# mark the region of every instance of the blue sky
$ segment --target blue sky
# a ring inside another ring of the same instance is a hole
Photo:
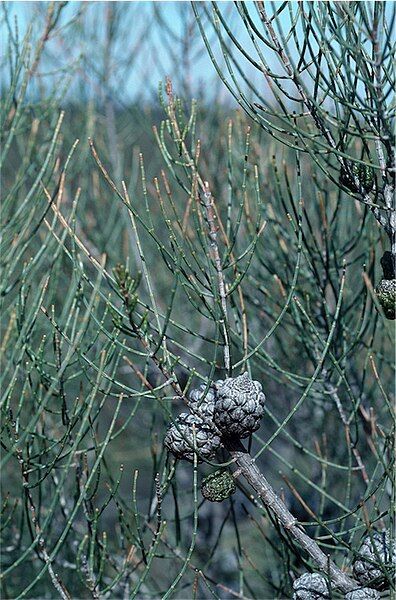
[[[115,2],[115,10],[121,17],[118,24],[119,30],[112,51],[113,80],[118,78],[118,82],[112,80],[112,86],[123,87],[117,90],[123,97],[133,99],[138,93],[150,96],[157,93],[158,84],[167,74],[177,80],[181,77],[181,70],[190,70],[191,87],[194,94],[210,78],[214,78],[214,70],[207,53],[203,51],[193,64],[187,65],[187,57],[180,50],[180,46],[173,44],[170,40],[168,31],[165,36],[163,28],[154,22],[156,10],[164,20],[167,28],[171,29],[177,37],[182,37],[186,22],[194,22],[189,2],[156,2],[138,2]],[[42,67],[42,72],[51,72],[71,64],[76,68],[79,60],[88,77],[92,77],[92,70],[96,66],[100,69],[100,55],[104,48],[105,24],[104,16],[109,2],[70,2],[62,11],[61,24],[64,38],[61,44],[52,43],[47,46],[51,49],[51,60],[48,55]],[[17,17],[20,40],[24,37],[30,26],[33,30],[32,41],[40,39],[45,23],[44,11],[49,3],[37,2],[9,2],[7,6],[11,24]],[[68,33],[76,24],[66,24],[75,17],[82,10],[80,36],[75,45],[68,37]],[[194,46],[201,45],[201,39],[197,34]],[[172,52],[176,54],[178,60],[173,59]],[[96,36],[96,42],[91,38]],[[136,61],[133,55],[135,51]]]
[[[48,46],[48,52],[41,64],[41,82],[49,81],[51,76],[46,74],[70,70],[70,65],[78,75],[74,80],[73,94],[88,96],[95,93],[95,81],[104,77],[103,56],[107,10],[112,10],[117,17],[113,20],[117,25],[106,85],[112,94],[127,102],[141,96],[157,99],[158,84],[168,75],[172,78],[178,92],[191,97],[204,94],[206,98],[224,102],[231,101],[231,96],[220,82],[199,34],[189,2],[89,2],[75,2],[71,1],[63,8],[59,24],[59,40],[51,40]],[[20,39],[32,27],[32,42],[40,40],[45,24],[45,11],[48,7],[48,2],[8,2],[7,7],[12,24],[17,17]],[[249,43],[238,15],[234,14],[231,20],[241,40]],[[223,10],[233,9],[233,2],[222,2],[221,6]],[[198,3],[201,11],[204,6]],[[252,72],[252,77],[258,76]]]
[[[40,64],[38,78],[41,85],[54,86],[54,77],[57,85],[67,84],[66,98],[95,98],[104,94],[109,94],[121,102],[127,103],[141,97],[157,102],[158,85],[168,74],[172,79],[176,93],[187,98],[204,96],[209,101],[231,102],[231,96],[217,75],[200,36],[189,1],[151,2],[138,1],[134,2],[68,2],[63,9],[55,31],[46,47],[46,53]],[[3,2],[9,14],[9,21],[12,25],[16,16],[18,23],[20,40],[31,27],[31,43],[34,48],[43,33],[45,26],[45,13],[49,6],[48,2],[23,2]],[[238,41],[259,61],[246,30],[232,1],[218,3]],[[256,83],[259,92],[269,97],[262,74],[242,60],[244,76]],[[290,21],[289,9],[295,12],[300,5],[296,2],[289,2],[275,22],[288,32]],[[222,56],[212,28],[203,18],[205,32],[211,39],[211,46],[221,62]],[[261,44],[263,53],[270,66],[280,72],[278,61],[265,45]],[[261,25],[252,2],[245,2],[259,30]],[[284,6],[282,1],[264,3],[270,12]],[[199,11],[211,10],[211,2],[195,2]],[[298,49],[291,53],[298,61]],[[54,9],[59,10],[61,3],[57,2]],[[6,39],[3,22],[3,44]],[[367,7],[373,6],[371,2],[366,2]],[[66,79],[69,73],[70,82]]]

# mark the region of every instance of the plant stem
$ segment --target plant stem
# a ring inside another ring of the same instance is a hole
[[[297,520],[290,512],[286,506],[260,471],[254,460],[237,438],[228,438],[223,441],[225,447],[233,458],[241,473],[256,492],[265,506],[275,514],[279,521],[287,531],[311,557],[315,562],[319,569],[329,575],[335,587],[339,588],[344,593],[358,588],[359,584],[340,570],[320,548],[316,542],[306,534],[302,527],[298,524]]]
[[[226,291],[221,259],[217,239],[217,234],[218,228],[215,222],[215,215],[214,202],[210,192],[208,182],[205,182],[205,192],[203,195],[203,204],[205,209],[206,217],[209,229],[210,246],[212,255],[215,265],[217,275],[220,300],[223,316],[220,322],[222,326],[224,338],[224,365],[229,377],[231,373],[230,344],[226,322],[227,320],[227,312]]]

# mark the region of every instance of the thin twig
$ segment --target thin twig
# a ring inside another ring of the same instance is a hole
[[[227,327],[227,314],[226,291],[221,259],[217,239],[218,227],[215,222],[216,217],[214,207],[214,201],[210,191],[208,182],[205,181],[205,192],[203,195],[203,203],[209,230],[210,245],[212,257],[215,265],[218,281],[219,292],[220,300],[223,316],[220,320],[224,337],[224,366],[230,376],[231,373],[230,342]]]

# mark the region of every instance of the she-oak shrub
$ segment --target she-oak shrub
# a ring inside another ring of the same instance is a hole
[[[354,168],[344,165],[350,185],[339,188],[334,164],[325,172],[300,145],[286,151],[237,112],[217,121],[193,104],[190,111],[174,95],[169,81],[162,102],[166,116],[153,135],[160,153],[134,158],[121,183],[111,169],[113,152],[95,123],[96,107],[82,117],[81,142],[70,139],[68,111],[59,117],[57,98],[31,106],[24,95],[32,73],[11,44],[13,82],[3,105],[4,155],[2,318],[3,323],[2,418],[3,511],[2,516],[2,581],[4,597],[236,597],[292,597],[300,579],[313,571],[335,598],[393,585],[393,541],[369,560],[375,577],[359,581],[358,570],[372,539],[392,533],[393,415],[390,397],[393,338],[374,291],[387,242],[369,214],[375,206],[354,203],[346,194],[367,191],[370,177],[354,181]],[[222,435],[217,455],[200,465],[196,430],[186,437],[193,464],[172,458],[163,444],[168,426],[176,425],[183,409],[218,382],[240,377],[245,371],[262,385],[266,396],[260,428],[241,445],[238,438]],[[219,503],[203,502],[198,486],[219,469],[227,469],[239,490]],[[346,144],[355,156],[367,156],[366,140],[355,135]],[[57,28],[58,9],[49,15],[48,29]]]

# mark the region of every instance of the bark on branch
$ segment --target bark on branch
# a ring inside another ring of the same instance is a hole
[[[268,508],[275,514],[279,521],[288,532],[311,557],[315,562],[320,570],[329,575],[335,587],[345,593],[358,588],[359,584],[340,570],[320,548],[316,542],[306,534],[304,530],[279,497],[261,472],[250,455],[238,439],[233,438],[224,440],[225,447],[233,458],[241,473],[256,492],[264,504]]]

